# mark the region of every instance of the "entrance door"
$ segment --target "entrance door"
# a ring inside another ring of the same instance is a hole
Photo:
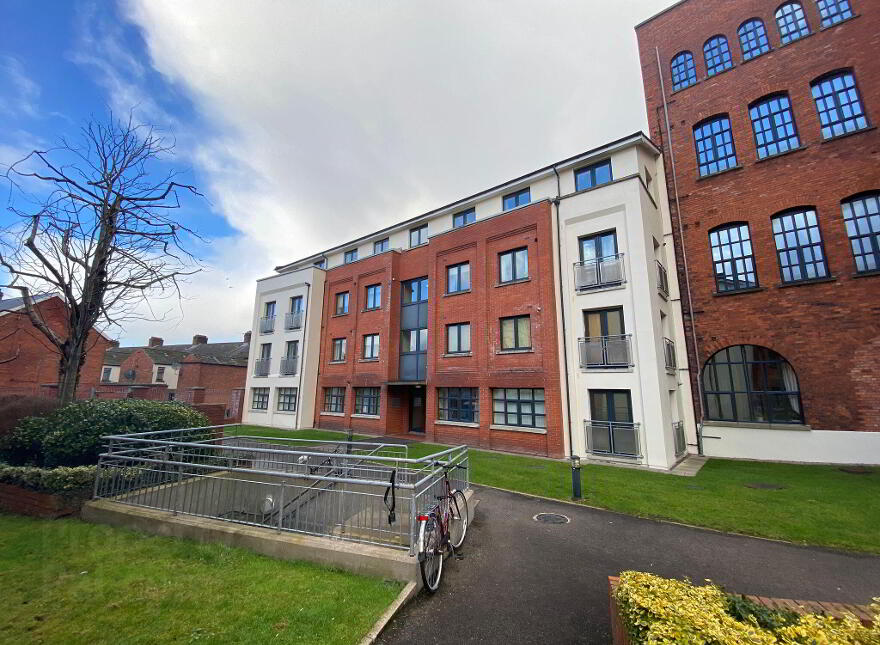
[[[421,388],[412,391],[410,398],[410,432],[424,432],[425,428],[426,409],[425,408],[425,390]]]

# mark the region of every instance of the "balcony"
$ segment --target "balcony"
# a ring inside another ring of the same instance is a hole
[[[623,259],[624,253],[617,254],[575,263],[574,268],[575,287],[577,291],[584,291],[620,285],[625,282],[625,276]]]
[[[664,354],[666,371],[670,374],[675,374],[677,367],[675,345],[673,341],[668,338],[664,338]]]
[[[675,457],[681,457],[687,450],[687,446],[684,431],[683,421],[673,422],[673,431],[675,447]]]
[[[631,334],[617,335],[581,338],[578,342],[580,362],[581,369],[593,369],[626,368],[633,366],[631,347]]]
[[[280,374],[282,375],[288,376],[297,374],[298,358],[295,356],[291,357],[281,359]]]
[[[632,458],[640,458],[639,423],[633,423],[594,420],[585,420],[585,432],[588,451],[595,454]]]
[[[666,269],[659,261],[657,261],[658,279],[658,292],[664,299],[668,299],[669,295],[668,282],[668,277]]]
[[[261,334],[268,334],[274,332],[275,320],[275,316],[269,317],[264,317],[260,319],[260,324],[259,326]]]
[[[303,311],[294,311],[286,313],[285,318],[285,330],[293,330],[298,329],[302,327]]]
[[[254,365],[254,376],[259,377],[265,377],[269,375],[270,366],[271,358],[264,358],[255,360]]]

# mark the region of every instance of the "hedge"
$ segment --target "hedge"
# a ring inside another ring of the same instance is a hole
[[[91,400],[70,404],[42,417],[30,417],[22,420],[12,432],[0,438],[0,460],[12,465],[29,465],[43,467],[94,465],[105,444],[101,437],[108,435],[206,426],[210,423],[203,414],[182,403],[124,399],[120,400]]]
[[[0,464],[0,483],[15,485],[35,491],[56,494],[75,493],[86,490],[90,490],[93,485],[96,473],[96,466],[60,467],[50,469],[26,466],[11,466]]]
[[[716,585],[694,586],[688,582],[664,578],[643,572],[627,571],[621,574],[615,597],[617,602],[622,620],[633,644],[674,644],[683,643],[723,645],[877,645],[880,641],[880,597],[872,607],[875,617],[872,628],[864,627],[854,615],[848,613],[842,620],[814,614],[772,617],[764,616],[763,625],[759,623],[758,616],[750,614],[740,620],[730,613],[732,604],[729,595]],[[733,602],[735,613],[742,614],[743,606]]]

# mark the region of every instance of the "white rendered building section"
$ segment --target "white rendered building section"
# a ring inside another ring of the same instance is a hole
[[[257,281],[243,416],[243,423],[289,429],[313,428],[323,306],[325,271],[314,266],[302,269],[281,273]],[[295,374],[282,374],[282,360],[286,358],[288,343],[294,341],[298,343]],[[302,312],[297,326],[287,324],[287,314],[294,298],[302,298]],[[295,410],[281,410],[280,398],[282,387],[288,394],[291,388],[296,390]],[[261,331],[266,305],[270,302],[275,302],[275,316],[271,331]],[[265,409],[254,409],[255,388],[267,388],[268,399]],[[257,362],[263,358],[263,345],[270,347],[264,376],[256,374]]]

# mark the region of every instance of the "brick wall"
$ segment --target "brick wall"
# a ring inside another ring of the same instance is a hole
[[[821,429],[880,430],[880,391],[876,367],[876,349],[880,339],[880,276],[857,276],[839,202],[862,191],[880,190],[880,131],[872,129],[833,141],[823,141],[809,83],[821,75],[840,68],[853,69],[871,125],[880,121],[880,63],[875,53],[880,45],[880,7],[865,0],[851,0],[857,17],[823,31],[815,1],[802,2],[812,35],[781,47],[774,17],[777,0],[689,0],[637,28],[651,137],[663,146],[674,221],[676,216],[669,150],[674,151],[684,238],[673,227],[682,285],[682,243],[687,252],[699,353],[689,346],[691,363],[700,366],[717,350],[735,344],[763,345],[780,353],[793,365],[799,380],[807,423]],[[817,212],[832,281],[782,286],[770,218],[779,211],[798,206],[813,206]],[[728,296],[716,296],[708,237],[711,228],[735,220],[749,223],[760,290]],[[750,102],[779,90],[788,92],[802,145],[806,148],[759,162],[748,110]],[[729,113],[740,169],[699,180],[692,128],[701,120],[720,113]],[[759,16],[764,22],[773,51],[744,63],[736,31],[741,22]],[[719,33],[727,36],[735,67],[707,79],[702,50],[704,41]],[[694,53],[699,83],[672,94],[669,61],[683,49]],[[668,101],[671,141],[666,133],[655,46],[658,50]],[[689,337],[691,320],[686,316]]]
[[[247,372],[247,366],[201,363],[196,356],[189,356],[181,363],[177,385],[178,399],[195,404],[218,405],[223,407],[224,414],[221,420],[215,422],[215,417],[212,417],[212,424],[225,422],[230,423],[241,420],[243,397]],[[206,414],[217,416],[214,412],[206,409]]]
[[[562,419],[555,303],[550,202],[543,201],[501,216],[433,237],[426,246],[402,252],[389,252],[328,270],[326,285],[316,406],[319,412],[323,407],[323,388],[335,386],[347,387],[345,417],[316,415],[320,428],[351,428],[380,434],[406,432],[409,426],[409,397],[418,392],[408,387],[385,384],[398,380],[399,336],[402,282],[427,275],[429,279],[427,385],[420,393],[426,397],[426,440],[463,443],[482,447],[557,456],[563,455]],[[547,434],[491,429],[492,411],[491,391],[495,387],[545,388]],[[480,423],[478,428],[436,424],[436,387],[480,387]],[[501,354],[499,317],[529,314],[533,351],[514,354]],[[498,253],[520,247],[528,247],[529,280],[511,285],[499,286]],[[381,386],[380,419],[351,418],[355,387]],[[445,358],[447,323],[471,322],[471,355]],[[446,296],[446,266],[470,262],[471,292]],[[382,283],[383,307],[377,311],[363,312],[367,285]],[[372,333],[380,334],[380,360],[363,361],[363,335]],[[347,360],[341,364],[331,364],[333,338],[347,337]],[[335,315],[336,293],[350,292],[349,315]]]
[[[119,376],[119,383],[130,384],[149,384],[153,382],[154,361],[143,350],[139,349],[130,354],[120,365]],[[129,378],[128,375],[133,373],[133,377]]]

